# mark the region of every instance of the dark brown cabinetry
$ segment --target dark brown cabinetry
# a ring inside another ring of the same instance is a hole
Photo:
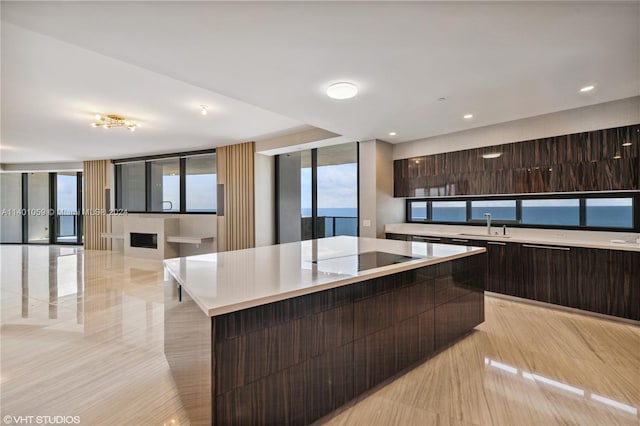
[[[474,195],[614,190],[640,190],[640,125],[621,127],[500,145],[398,160],[394,161],[394,196],[399,197],[417,197],[455,195]],[[499,158],[485,159],[481,155],[494,152],[503,154]]]
[[[405,236],[411,240],[421,239],[428,242],[482,246],[487,248],[487,265],[486,290],[497,293],[640,321],[640,252],[572,247],[553,245],[471,240],[465,243],[463,238],[419,236]]]

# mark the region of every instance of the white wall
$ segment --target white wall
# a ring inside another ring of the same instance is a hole
[[[19,173],[0,173],[0,210],[2,214],[0,217],[0,242],[5,243],[22,243],[22,216],[19,215],[22,208],[22,175]]]
[[[376,180],[377,165],[376,156],[376,147],[377,139],[359,142],[359,206],[360,228],[360,236],[365,237],[376,238],[377,209],[376,200],[377,187]],[[369,222],[369,226],[364,225]]]
[[[528,140],[622,126],[640,123],[640,96],[625,99],[513,121],[474,129],[442,135],[394,145],[393,152],[393,159],[401,159],[487,146]]]
[[[377,210],[376,233],[378,238],[385,238],[384,224],[403,222],[405,217],[405,208],[404,199],[394,197],[393,193],[394,189],[393,176],[393,146],[387,142],[378,141],[376,145],[376,206]]]
[[[360,141],[360,170],[359,174],[360,184],[359,201],[360,229],[360,236],[374,238],[384,238],[384,224],[402,222],[404,217],[404,200],[393,198],[393,145],[379,140]],[[368,220],[370,222],[369,226],[365,226]]]
[[[275,232],[275,157],[256,153],[254,163],[255,167],[254,178],[255,198],[254,202],[255,210],[255,246],[258,247],[275,244],[276,237]]]

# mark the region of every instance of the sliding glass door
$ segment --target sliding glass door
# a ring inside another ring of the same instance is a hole
[[[277,240],[281,243],[342,235],[358,236],[358,146],[356,142],[346,144],[288,153],[277,156],[276,162],[277,180]]]

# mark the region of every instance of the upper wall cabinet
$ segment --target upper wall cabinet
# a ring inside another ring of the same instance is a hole
[[[640,190],[640,124],[635,125],[553,137],[398,160],[394,160],[394,197],[416,197],[561,192],[625,190]],[[494,158],[483,158],[488,154],[501,154]]]

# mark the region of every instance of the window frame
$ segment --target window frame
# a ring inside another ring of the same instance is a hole
[[[492,224],[500,226],[505,225],[510,227],[523,228],[555,229],[601,231],[635,233],[640,232],[640,191],[617,191],[613,192],[586,192],[506,195],[484,196],[431,197],[409,198],[405,199],[405,223],[485,226],[486,220],[471,219],[471,201],[510,200],[516,200],[516,220],[508,220],[492,219]],[[522,223],[522,200],[560,200],[562,199],[579,199],[580,224],[576,226],[543,224],[530,224]],[[586,214],[586,199],[598,199],[611,198],[630,198],[632,202],[632,226],[627,228],[618,227],[588,226]],[[432,201],[465,201],[467,208],[467,220],[462,222],[440,221],[432,221]],[[427,202],[427,220],[416,220],[411,217],[411,206],[413,202]]]
[[[114,166],[114,173],[115,199],[116,210],[125,210],[122,208],[121,189],[121,173],[119,167],[124,164],[138,162],[144,162],[145,168],[145,209],[142,211],[127,210],[127,213],[142,214],[154,214],[175,215],[180,214],[185,215],[217,215],[218,207],[213,211],[187,211],[186,206],[186,158],[203,155],[216,154],[216,149],[203,150],[164,154],[152,156],[135,157],[112,160],[111,161]],[[150,211],[151,183],[151,162],[159,160],[165,160],[177,157],[179,161],[179,167],[180,181],[179,186],[180,192],[179,196],[180,206],[178,211]],[[216,177],[218,175],[216,166]]]

